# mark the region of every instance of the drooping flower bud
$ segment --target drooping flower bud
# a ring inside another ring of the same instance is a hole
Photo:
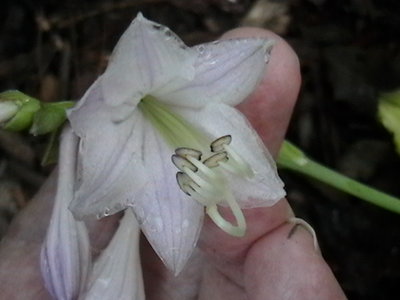
[[[20,131],[28,128],[31,126],[35,113],[41,108],[40,101],[25,94],[19,91],[15,90],[11,90],[0,93],[0,121],[4,123],[3,128],[12,131]]]

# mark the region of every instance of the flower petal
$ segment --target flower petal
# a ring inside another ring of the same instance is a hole
[[[178,112],[196,126],[202,129],[214,139],[227,135],[232,135],[232,140],[231,145],[234,151],[238,153],[250,166],[256,176],[249,179],[228,174],[231,188],[241,208],[249,208],[267,206],[271,206],[286,195],[283,187],[283,183],[278,176],[275,162],[257,134],[243,115],[237,110],[225,104],[217,104],[208,105],[200,111],[186,109],[182,109]]]
[[[41,267],[42,273],[46,287],[55,299],[76,299],[84,286],[90,264],[90,257],[89,240],[86,228],[83,222],[77,222],[68,209],[68,205],[73,197],[74,176],[75,168],[75,157],[77,145],[77,139],[69,127],[64,132],[60,149],[61,149],[58,185],[53,212],[45,241],[42,247],[41,256]]]
[[[89,281],[84,299],[87,300],[93,299],[112,300],[116,299],[123,300],[127,300],[134,299],[138,300],[145,299],[141,265],[140,260],[139,243],[140,231],[139,226],[131,210],[126,210],[119,227],[107,248],[103,251],[98,259],[95,263]]]
[[[105,97],[105,100],[108,105],[115,106],[128,102],[135,106],[142,98],[153,90],[167,84],[176,77],[189,80],[193,79],[194,73],[193,64],[196,56],[193,50],[189,48],[171,31],[166,27],[148,20],[139,13],[125,32],[120,39],[112,54],[108,67],[102,77],[101,83]]]
[[[262,77],[272,49],[273,41],[266,39],[250,38],[248,39],[234,39],[214,42],[193,47],[197,54],[197,59],[195,63],[195,68],[196,74],[193,80],[189,82],[182,82],[179,84],[171,84],[153,92],[152,95],[170,104],[195,108],[199,108],[204,106],[209,103],[222,102],[233,106],[243,101],[253,90]]]
[[[134,203],[132,207],[144,233],[154,249],[169,269],[171,269],[176,275],[180,272],[191,255],[197,241],[202,224],[202,220],[204,212],[203,207],[180,190],[176,180],[176,173],[178,171],[171,161],[171,156],[174,150],[168,147],[148,121],[146,128],[145,136],[142,147],[144,155],[144,165],[146,169],[147,185],[141,192],[135,195]]]
[[[133,193],[137,192],[144,184],[143,176],[134,176],[144,171],[141,161],[141,139],[143,118],[139,112],[130,110],[130,116],[119,122],[112,120],[112,110],[117,114],[120,109],[122,114],[126,113],[126,107],[110,108],[105,103],[99,81],[96,81],[86,94],[80,104],[68,113],[68,117],[75,133],[80,137],[78,165],[78,176],[75,197],[71,204],[70,208],[76,218],[80,219],[88,215],[110,215],[125,208]]]

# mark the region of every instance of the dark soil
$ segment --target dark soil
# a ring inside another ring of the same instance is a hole
[[[299,102],[287,137],[317,160],[350,176],[394,195],[400,196],[400,159],[394,148],[391,135],[381,126],[377,118],[377,100],[380,94],[400,88],[400,2],[396,0],[344,0],[340,1],[318,0],[262,0],[256,1],[202,0],[131,0],[107,1],[3,0],[0,12],[0,90],[15,88],[46,101],[78,98],[103,69],[107,62],[107,57],[118,38],[139,10],[148,18],[169,26],[190,45],[215,39],[223,32],[242,24],[269,28],[284,36],[298,53],[302,64],[303,84]],[[350,299],[398,299],[400,294],[397,290],[400,280],[400,217],[301,176],[282,170],[282,175],[287,184],[289,199],[297,214],[308,221],[316,228],[324,255]],[[0,132],[0,237],[16,212],[24,206],[46,177],[52,167],[40,167],[40,161],[47,138],[33,138],[27,135]]]

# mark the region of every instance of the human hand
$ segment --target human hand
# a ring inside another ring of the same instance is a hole
[[[345,299],[344,295],[331,272],[319,253],[314,248],[311,235],[307,231],[300,229],[288,239],[288,234],[293,225],[286,222],[294,215],[285,199],[272,207],[243,210],[249,227],[244,238],[236,238],[228,235],[216,226],[207,218],[199,242],[200,251],[196,251],[185,270],[177,278],[168,272],[146,242],[142,243],[142,262],[146,288],[147,299],[211,299]],[[0,299],[46,299],[50,298],[43,285],[40,272],[39,261],[40,246],[44,238],[51,211],[56,182],[54,173],[30,204],[15,220],[11,226],[9,232],[0,245]],[[268,73],[252,96],[239,107],[258,132],[272,154],[276,155],[282,142],[300,84],[299,66],[296,56],[288,45],[278,37],[264,30],[252,29],[239,29],[227,33],[223,38],[236,37],[273,37],[278,42],[273,50],[268,69]],[[106,218],[91,226],[91,240],[94,252],[98,252],[105,247],[118,224],[118,216]]]

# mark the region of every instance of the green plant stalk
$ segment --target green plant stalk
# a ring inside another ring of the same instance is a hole
[[[349,194],[357,197],[370,203],[393,212],[400,214],[400,199],[394,197],[385,193],[370,187],[326,167],[310,159],[299,149],[289,142],[285,141],[282,146],[281,150],[279,154],[278,163],[279,166],[308,176],[322,182],[334,187]]]

